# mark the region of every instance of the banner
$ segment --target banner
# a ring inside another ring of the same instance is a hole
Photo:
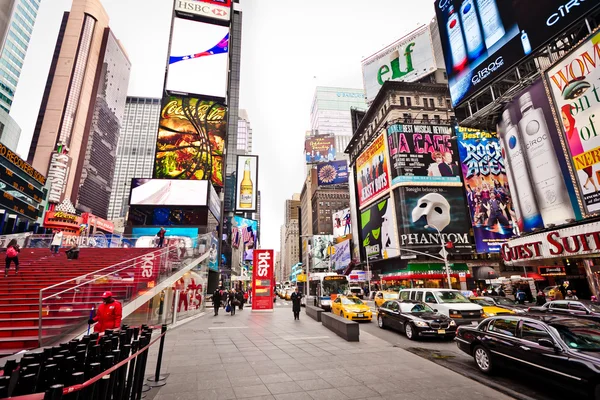
[[[452,242],[453,247],[446,250],[452,254],[471,254],[472,248],[469,233],[470,221],[464,200],[463,188],[458,187],[399,187],[395,191],[400,247],[438,255],[441,250],[448,241]]]
[[[350,208],[347,208],[336,212],[332,214],[333,224],[333,238],[337,243],[341,242],[349,237],[352,233],[351,213]]]
[[[219,263],[218,252],[219,244],[217,235],[214,232],[211,236],[211,243],[209,251],[208,268],[213,271],[218,272],[219,270]]]
[[[328,269],[329,267],[330,255],[334,252],[333,245],[333,235],[315,235],[313,236],[311,252],[312,257],[311,264],[312,269]]]
[[[489,132],[469,128],[457,127],[458,144],[462,173],[464,178],[471,222],[478,253],[499,253],[501,245],[513,236],[513,229],[517,230],[517,220],[507,178],[504,158],[502,154],[500,143],[496,132]]]
[[[392,173],[392,185],[407,182],[430,183],[460,183],[460,169],[458,165],[458,156],[452,148],[451,141],[453,133],[451,126],[404,124],[397,123],[387,126],[387,137]]]
[[[391,201],[389,197],[385,197],[361,212],[361,230],[362,248],[364,248],[369,261],[375,261],[395,257],[399,255],[399,248],[394,225],[394,220]]]
[[[237,172],[236,193],[236,203],[235,210],[241,212],[255,212],[257,207],[258,183],[258,156],[242,155],[237,155]]]
[[[340,270],[344,270],[349,264],[351,260],[351,255],[350,246],[351,240],[347,240],[345,241],[334,245],[334,250],[331,256],[331,268],[335,271]]]
[[[336,161],[324,163],[319,163],[317,166],[317,174],[318,186],[322,186],[344,184],[348,184],[348,167],[346,159],[341,161]]]
[[[390,186],[389,172],[386,159],[384,135],[382,134],[356,159],[356,177],[359,200],[359,207],[364,206],[369,200],[386,191]]]
[[[305,155],[306,163],[308,164],[331,161],[335,161],[337,158],[337,153],[335,141],[335,136],[324,135],[318,136],[308,136],[305,140]]]
[[[274,251],[270,250],[256,249],[254,253],[252,276],[252,310],[273,310],[274,266]]]
[[[600,80],[600,32],[596,32],[552,67],[546,71],[546,81],[554,101],[556,113],[560,122],[564,138],[576,176],[585,209],[589,213],[600,211],[600,157],[598,157],[600,150],[600,95],[597,91],[597,85]]]

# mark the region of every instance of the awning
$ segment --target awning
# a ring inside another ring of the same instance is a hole
[[[380,275],[383,281],[396,280],[432,279],[443,279],[447,278],[446,272],[444,270],[444,264],[438,263],[409,263],[406,269]],[[459,278],[462,273],[466,278],[471,277],[467,264],[463,263],[450,263],[449,265],[451,270],[450,273],[451,277]]]
[[[491,267],[487,266],[482,266],[484,267],[474,267],[473,270],[474,279],[477,280],[482,280],[497,279],[498,275],[496,271]]]
[[[536,281],[545,281],[546,279],[547,278],[537,273],[527,272],[526,277],[534,279]],[[523,277],[525,277],[524,275]]]

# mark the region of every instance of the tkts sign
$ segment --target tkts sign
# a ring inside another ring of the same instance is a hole
[[[501,249],[501,255],[505,263],[509,265],[517,265],[526,263],[530,261],[535,260],[583,255],[600,253],[600,222],[596,222],[588,224],[581,225],[553,231],[532,235],[517,239],[511,240],[503,245]]]
[[[273,281],[274,265],[274,254],[273,250],[263,250],[255,249],[253,255],[252,288],[252,310],[259,310],[261,311],[273,309],[273,289],[274,285]]]

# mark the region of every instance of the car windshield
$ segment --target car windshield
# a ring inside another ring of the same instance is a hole
[[[343,297],[341,300],[342,304],[345,305],[362,305],[364,304],[360,299],[356,298],[351,298]]]
[[[343,277],[334,277],[325,277],[322,284],[323,290],[323,296],[329,296],[332,294],[343,294],[347,291],[348,285],[347,280]]]
[[[496,305],[492,302],[484,299],[475,299],[471,298],[470,301],[476,304],[478,304],[482,306],[494,306]]]
[[[410,311],[412,313],[417,313],[434,312],[434,310],[426,304],[422,303],[414,305]]]
[[[498,297],[500,298],[495,298],[495,301],[500,305],[514,306],[515,304],[515,302],[510,299],[502,297]]]
[[[588,308],[594,312],[600,312],[600,304],[598,304],[590,302],[584,302],[583,304]]]
[[[435,291],[434,294],[439,303],[471,303],[468,299],[458,291]]]
[[[597,322],[582,320],[563,320],[557,323],[550,324],[559,334],[562,339],[570,348],[586,351],[600,351],[600,326]]]
[[[384,299],[398,299],[399,297],[398,293],[384,293]]]

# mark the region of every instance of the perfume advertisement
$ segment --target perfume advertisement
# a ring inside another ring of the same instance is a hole
[[[552,95],[554,101],[556,114],[560,123],[563,136],[570,155],[570,160],[576,175],[580,192],[583,198],[584,205],[588,213],[600,211],[600,158],[597,154],[600,150],[600,64],[597,59],[600,54],[600,32],[597,32],[546,71],[546,83]]]
[[[598,1],[532,0],[436,0],[435,7],[449,82],[453,106],[460,104],[470,96],[484,88],[522,59],[530,55],[559,33],[600,5]]]
[[[552,116],[551,108],[541,78],[527,89],[515,97],[504,110],[498,125],[498,130],[518,226],[520,232],[530,232],[537,229],[554,227],[581,219],[574,186],[570,179],[569,169],[562,148],[558,132]]]
[[[362,211],[360,217],[362,246],[360,246],[370,261],[374,261],[396,257],[400,254],[394,225],[395,221],[392,208],[393,204],[390,197],[386,197]]]

